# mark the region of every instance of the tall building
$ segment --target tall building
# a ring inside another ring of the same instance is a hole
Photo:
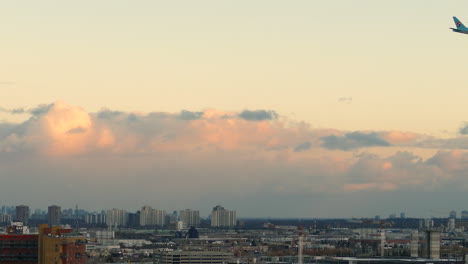
[[[455,224],[455,220],[457,219],[451,218],[450,218],[448,222],[447,227],[448,231],[454,231],[456,226]]]
[[[449,218],[454,219],[456,219],[457,215],[457,212],[453,210],[451,212],[450,210]]]
[[[211,226],[214,227],[231,227],[236,226],[237,219],[236,216],[236,211],[233,211],[227,210],[223,207],[218,205],[218,206],[214,207],[211,216]]]
[[[461,212],[461,219],[466,220],[468,219],[468,211],[465,210]]]
[[[165,220],[166,212],[163,210],[154,209],[147,205],[146,205],[144,206],[143,206],[140,212],[140,226],[164,226],[165,224]]]
[[[430,229],[434,227],[434,220],[430,219],[420,219],[419,222],[419,229],[422,230],[426,229]]]
[[[28,225],[29,217],[29,207],[25,205],[18,205],[20,206],[16,206],[16,220],[21,222],[26,226]]]
[[[198,227],[200,224],[200,220],[199,211],[198,211],[187,209],[183,210],[181,210],[179,216],[180,214],[180,220],[184,223],[185,223],[187,227],[194,226],[194,227]]]
[[[39,225],[38,249],[39,255],[39,260],[38,264],[85,264],[87,259],[86,254],[86,239],[84,236],[72,234],[72,229],[64,229],[59,226],[53,226],[51,227],[46,224]]]
[[[12,217],[11,215],[6,213],[2,213],[1,215],[0,213],[0,224],[10,224],[8,223],[12,222]]]
[[[48,207],[48,223],[50,226],[59,225],[61,224],[61,207],[56,205],[53,205]]]
[[[85,222],[86,224],[97,225],[101,225],[106,224],[106,215],[104,214],[86,214],[84,217]]]
[[[140,225],[140,213],[139,211],[135,213],[127,213],[127,226],[132,227],[139,227]]]
[[[113,208],[115,209],[107,210],[106,219],[106,223],[108,227],[112,227],[127,226],[127,223],[128,219],[126,210],[117,209]]]
[[[414,231],[411,233],[410,248],[410,255],[412,258],[416,258],[419,257],[419,235],[418,231]]]
[[[428,230],[425,233],[425,245],[424,243],[425,251],[425,257],[431,259],[440,259],[440,246],[441,240],[440,235],[440,231]]]

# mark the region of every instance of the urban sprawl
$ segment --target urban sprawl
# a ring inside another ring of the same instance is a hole
[[[186,209],[169,213],[146,205],[136,212],[114,209],[91,212],[78,208],[64,209],[56,205],[49,206],[46,212],[37,208],[33,213],[27,205],[1,206],[0,211],[0,264],[22,263],[27,264],[146,263],[169,264],[228,264],[253,263],[257,264],[354,263],[468,263],[468,211],[462,211],[459,217],[455,211],[448,212],[443,216],[422,219],[407,217],[405,213],[393,214],[386,218],[378,216],[371,218],[333,219],[282,219],[238,218],[235,210],[229,210],[219,205],[214,207],[208,217],[202,218],[198,210]]]

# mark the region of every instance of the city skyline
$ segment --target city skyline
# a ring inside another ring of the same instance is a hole
[[[293,4],[280,1],[222,1],[206,0],[191,2],[141,1],[138,5],[125,0],[81,1],[77,3],[65,3],[49,0],[38,2],[28,0],[26,5],[8,1],[0,4],[0,21],[9,26],[0,29],[5,40],[0,45],[0,158],[0,201],[42,209],[52,204],[73,208],[76,203],[91,210],[116,208],[128,210],[146,205],[160,209],[199,208],[204,216],[216,204],[236,209],[238,217],[287,217],[322,218],[385,215],[401,211],[415,217],[429,217],[436,211],[463,210],[468,183],[468,115],[464,110],[466,105],[464,71],[466,35],[451,32],[453,14],[466,22],[468,17],[459,10],[468,10],[467,1],[413,0],[297,1]]]
[[[62,207],[59,205],[50,205],[43,208],[35,208],[24,204],[18,205],[6,204],[0,205],[0,216],[4,214],[10,217],[12,221],[24,222],[18,215],[18,210],[27,210],[27,213],[20,213],[20,215],[26,215],[27,218],[33,217],[45,217],[49,215],[48,211],[51,207],[55,207],[59,208],[62,217],[73,218],[78,216],[82,217],[86,215],[101,215],[114,210],[123,211],[128,214],[139,213],[146,215],[148,210],[158,211],[166,216],[174,216],[174,212],[182,219],[187,218],[187,214],[191,214],[187,221],[193,221],[193,217],[197,218],[210,219],[211,214],[218,208],[225,209],[219,204],[213,207],[205,206],[202,208],[153,208],[148,204],[135,208],[118,208],[114,207],[98,208],[96,207],[92,209],[79,207],[76,203],[74,207]],[[424,216],[415,215],[405,210],[396,210],[392,211],[388,210],[389,214],[379,214],[361,215],[355,214],[351,217],[342,216],[328,217],[306,216],[307,217],[297,216],[288,217],[268,216],[244,215],[239,216],[243,219],[260,219],[264,218],[281,219],[351,219],[395,219],[399,218],[403,219],[407,218],[416,219],[430,218],[439,219],[447,218],[462,219],[468,219],[468,209],[454,210],[431,208],[428,215]],[[229,208],[232,209],[237,212],[237,208]],[[193,212],[196,212],[196,216],[192,216]],[[203,211],[203,215],[198,213]]]

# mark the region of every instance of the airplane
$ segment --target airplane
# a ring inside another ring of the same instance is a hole
[[[468,34],[468,28],[464,26],[462,22],[461,23],[459,19],[458,21],[458,18],[454,16],[453,19],[455,23],[456,27],[457,28],[449,28],[451,29],[455,32],[464,34]]]

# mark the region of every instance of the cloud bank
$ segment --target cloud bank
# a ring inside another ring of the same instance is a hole
[[[167,207],[174,206],[186,207],[188,202],[198,206],[210,202],[229,204],[248,196],[259,202],[266,199],[291,199],[283,197],[319,197],[330,199],[334,195],[360,196],[364,194],[434,192],[451,189],[463,193],[468,187],[468,154],[456,146],[464,138],[438,139],[405,131],[341,131],[330,129],[312,129],[305,122],[293,122],[270,110],[245,110],[238,113],[215,110],[193,111],[183,110],[177,113],[156,112],[146,113],[133,113],[103,108],[97,113],[89,113],[82,108],[59,101],[21,111],[31,115],[30,119],[20,124],[0,123],[0,176],[13,187],[0,194],[0,199],[11,199],[18,196],[15,188],[30,188],[27,199],[34,200],[42,193],[51,192],[59,183],[64,189],[64,195],[72,201],[85,199],[91,206],[96,199],[115,201],[130,207],[158,201]],[[448,148],[432,148],[434,154],[426,160],[412,151],[399,149],[425,149],[435,145]],[[274,212],[274,206],[265,206],[264,216]],[[383,147],[394,151],[391,155],[378,153]],[[259,211],[246,205],[244,215]],[[197,193],[200,199],[193,201],[192,193]],[[32,183],[31,187],[22,186],[24,182]],[[134,198],[121,197],[122,192]],[[341,207],[340,201],[336,201],[335,207]],[[86,195],[77,190],[86,190]],[[14,114],[20,111],[9,111]]]

